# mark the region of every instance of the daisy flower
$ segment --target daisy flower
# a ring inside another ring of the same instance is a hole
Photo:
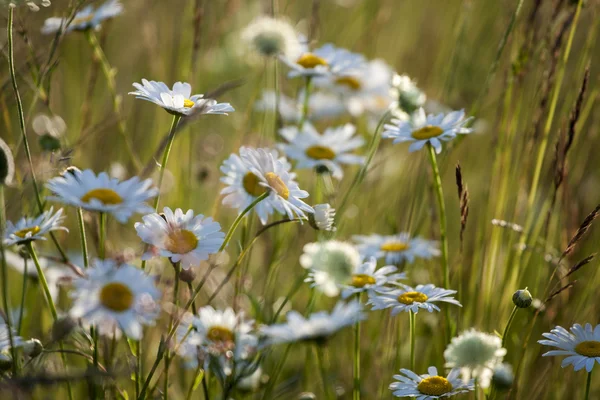
[[[292,58],[298,55],[301,50],[301,46],[295,29],[286,21],[280,20],[265,16],[261,16],[253,21],[246,27],[242,33],[242,40],[258,54],[268,57],[283,55],[281,56]]]
[[[268,201],[274,209],[292,219],[296,217],[303,219],[307,219],[305,212],[314,212],[313,208],[300,200],[309,196],[308,192],[301,190],[294,179],[295,175],[289,173],[288,166],[281,161],[275,158],[269,150],[265,149],[255,149],[242,147],[240,150],[240,156],[250,172],[258,179],[257,192],[259,186],[269,190],[269,196],[264,201]]]
[[[438,155],[442,149],[442,141],[448,141],[454,139],[457,134],[470,134],[473,130],[465,126],[472,120],[469,118],[465,119],[465,115],[464,110],[451,112],[447,114],[441,113],[436,115],[432,114],[426,115],[424,108],[419,108],[416,112],[412,114],[410,120],[392,119],[391,124],[386,124],[381,137],[392,139],[394,144],[406,142],[413,142],[409,147],[409,152],[413,152],[421,149],[428,143],[434,148]]]
[[[261,327],[261,332],[266,338],[266,344],[276,344],[309,341],[324,341],[345,327],[353,325],[358,321],[365,318],[360,304],[355,301],[346,303],[342,302],[337,303],[331,313],[322,311],[311,314],[307,319],[296,311],[291,311],[287,313],[287,323]]]
[[[406,120],[410,118],[410,115],[418,109],[424,106],[427,99],[425,94],[420,90],[412,79],[406,75],[402,75],[394,74],[392,81],[392,87],[390,91],[391,96],[395,99],[398,110],[400,113],[399,119]]]
[[[53,208],[51,208],[35,218],[22,217],[15,225],[11,221],[7,221],[5,236],[3,241],[6,246],[17,244],[23,244],[31,241],[47,239],[43,236],[52,231],[59,230],[69,231],[62,225],[64,218],[62,208],[53,215]]]
[[[281,59],[291,70],[288,75],[290,78],[302,76],[309,77],[322,76],[330,74],[338,76],[347,76],[355,74],[364,65],[365,61],[364,56],[351,52],[328,43],[317,49],[311,52],[304,43],[302,50],[297,58],[280,57]]]
[[[280,146],[288,157],[297,161],[296,167],[302,169],[325,168],[330,171],[334,178],[339,179],[343,177],[342,165],[360,164],[364,163],[364,157],[352,153],[364,144],[363,137],[353,137],[356,132],[355,126],[351,124],[326,129],[322,136],[310,123],[305,122],[300,130],[295,126],[286,127],[280,130],[280,135],[289,142]]]
[[[570,329],[571,333],[562,327],[557,326],[548,333],[542,333],[547,340],[539,340],[537,343],[558,348],[560,350],[552,350],[543,354],[543,356],[567,356],[560,365],[564,368],[569,365],[573,365],[575,372],[585,368],[588,373],[591,372],[596,361],[600,364],[600,324],[593,327],[588,322],[584,327],[579,324],[575,324]]]
[[[507,350],[502,347],[502,341],[498,336],[481,332],[471,329],[454,338],[443,353],[446,361],[445,367],[450,368],[459,368],[462,375],[463,381],[475,378],[479,386],[485,389],[489,386],[494,370],[497,365],[501,364]]]
[[[300,256],[300,263],[303,268],[310,270],[305,282],[312,282],[311,287],[315,287],[328,296],[333,297],[337,296],[340,292],[340,285],[349,283],[352,279],[352,272],[356,270],[359,266],[361,261],[360,255],[354,246],[349,243],[333,240],[325,241],[306,244],[303,249],[304,253]]]
[[[385,236],[374,234],[368,236],[360,235],[353,236],[353,240],[357,242],[357,246],[362,256],[366,258],[373,256],[379,259],[384,257],[387,264],[398,264],[405,261],[411,263],[417,258],[429,259],[440,255],[440,251],[437,247],[437,242],[418,238],[411,238],[409,233],[404,232],[395,235]]]
[[[336,229],[334,225],[335,223],[335,209],[330,206],[330,205],[326,203],[324,204],[318,204],[314,206],[314,213],[309,214],[309,222],[313,228],[317,230],[328,231],[335,231]]]
[[[221,230],[220,224],[211,218],[206,218],[201,214],[195,216],[193,210],[189,210],[184,214],[182,210],[178,208],[173,211],[168,207],[164,207],[162,214],[154,213],[143,216],[143,222],[137,222],[134,226],[139,237],[146,243],[153,246],[153,250],[143,255],[142,259],[147,260],[157,255],[170,258],[171,262],[180,264],[184,270],[194,266],[198,266],[200,262],[208,259],[209,255],[217,253],[224,240],[225,235]]]
[[[138,91],[129,92],[130,95],[134,95],[139,99],[149,101],[156,104],[164,109],[171,114],[181,116],[187,116],[199,114],[218,114],[227,115],[227,113],[236,111],[229,103],[218,103],[213,99],[205,99],[203,94],[191,95],[191,84],[183,82],[176,82],[171,91],[164,82],[148,81],[142,78],[142,84],[134,83],[132,84]]]
[[[15,347],[22,346],[25,342],[19,335],[18,337],[16,333],[13,328],[10,332],[8,326],[2,317],[0,320],[0,354],[6,353],[11,349],[10,344],[11,346],[10,337],[10,333],[12,333],[13,343]]]
[[[75,290],[71,293],[74,303],[69,313],[72,318],[81,319],[86,325],[95,326],[101,335],[114,336],[120,336],[121,330],[131,339],[139,340],[142,336],[142,325],[153,325],[159,314],[160,308],[158,302],[161,296],[160,292],[156,287],[153,278],[145,274],[143,270],[129,264],[118,265],[116,261],[108,259],[104,260],[97,259],[90,268],[86,269],[87,276],[75,279],[73,283]]]
[[[148,179],[142,181],[137,177],[121,182],[117,179],[111,178],[104,172],[97,175],[89,169],[82,171],[75,169],[70,169],[65,173],[48,181],[46,187],[55,195],[48,198],[57,201],[87,210],[110,214],[121,223],[125,223],[133,213],[145,213],[152,212],[153,208],[146,204],[146,201],[158,195],[158,190],[152,187],[152,181]]]
[[[418,313],[419,309],[424,309],[430,312],[441,310],[434,302],[443,302],[452,304],[463,307],[458,301],[452,297],[457,292],[453,290],[438,288],[431,284],[425,285],[418,285],[414,288],[404,285],[399,289],[395,289],[380,293],[373,291],[369,292],[369,300],[367,304],[372,305],[372,310],[378,310],[391,308],[393,316],[403,312],[409,312]]]
[[[432,366],[428,368],[428,374],[418,375],[412,371],[405,369],[400,370],[401,375],[394,375],[394,378],[400,382],[393,382],[388,388],[393,391],[393,395],[397,397],[415,397],[419,400],[425,400],[445,398],[475,390],[475,386],[473,380],[463,382],[459,377],[459,369],[452,369],[446,377],[440,376],[438,374],[437,368]]]
[[[406,278],[405,273],[395,273],[398,269],[394,266],[387,266],[377,269],[377,262],[374,257],[370,257],[367,261],[360,264],[353,270],[350,284],[343,285],[342,298],[345,299],[355,294],[366,292],[373,292],[384,287],[388,284],[398,283],[396,282]]]
[[[46,19],[41,30],[42,34],[51,34],[58,31],[68,23],[65,29],[65,32],[77,31],[84,31],[90,29],[98,29],[103,21],[119,15],[123,12],[123,6],[119,0],[110,0],[105,3],[96,9],[90,5],[84,8],[75,15],[72,21],[69,22],[67,19],[54,17]]]
[[[220,168],[225,176],[221,177],[221,182],[227,185],[220,193],[224,195],[223,204],[233,208],[237,208],[239,212],[244,210],[262,194],[268,190],[268,189],[261,185],[259,178],[250,171],[250,167],[237,154],[233,153],[225,160]],[[257,204],[253,209],[259,217],[260,220],[263,225],[267,223],[269,216],[273,213],[274,209],[271,203],[265,199]],[[289,174],[291,179],[295,179],[295,174],[290,172],[291,166],[285,157],[279,157],[276,150],[267,150],[273,157],[273,158],[280,162],[284,168]],[[246,148],[242,147],[239,152]]]

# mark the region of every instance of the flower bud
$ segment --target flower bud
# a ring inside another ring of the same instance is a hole
[[[27,355],[32,358],[36,357],[40,354],[41,354],[44,348],[43,347],[42,342],[37,339],[31,339],[23,343],[22,347],[25,355]]]
[[[180,280],[187,283],[192,283],[196,277],[196,273],[191,266],[190,268],[186,269],[181,269],[179,276]]]
[[[522,290],[517,290],[514,294],[512,298],[513,302],[517,308],[528,308],[532,303],[533,299],[530,292],[526,288]]]
[[[497,390],[504,391],[510,389],[513,383],[514,377],[512,368],[509,364],[505,363],[496,366],[493,372],[492,381]]]
[[[308,215],[309,219],[309,223],[313,228],[317,230],[330,231],[335,231],[334,223],[335,213],[335,209],[328,204],[318,204],[314,206],[314,213]]]

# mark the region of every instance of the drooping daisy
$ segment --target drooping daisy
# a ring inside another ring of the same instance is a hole
[[[171,262],[175,263],[179,262],[183,270],[194,266],[198,266],[200,262],[208,259],[209,255],[217,253],[224,240],[225,235],[221,230],[221,226],[210,217],[206,218],[201,214],[195,216],[193,210],[188,210],[185,214],[179,207],[173,211],[168,207],[164,207],[162,214],[152,213],[142,217],[144,223],[138,222],[134,225],[138,235],[144,242],[153,246],[153,251],[143,254],[142,259],[147,260],[157,255],[170,258]]]
[[[410,115],[418,109],[424,106],[427,99],[425,93],[420,90],[412,79],[406,75],[401,75],[395,74],[392,79],[392,86],[390,93],[396,102],[397,108],[400,113],[397,115],[399,119],[406,120],[410,119]]]
[[[309,214],[309,222],[314,229],[325,231],[335,231],[336,229],[334,225],[335,221],[335,209],[330,206],[330,205],[326,203],[324,204],[318,204],[314,206],[314,213]]]
[[[51,231],[60,230],[68,231],[69,230],[61,225],[64,219],[62,208],[53,214],[53,208],[51,208],[35,218],[22,217],[15,225],[11,221],[7,221],[5,236],[3,241],[6,246],[17,244],[23,244],[31,241],[40,240],[47,240],[44,236]]]
[[[101,335],[119,336],[122,330],[127,337],[138,340],[142,337],[142,325],[153,325],[160,312],[160,307],[158,303],[162,293],[156,288],[153,278],[145,274],[143,270],[129,264],[119,264],[115,261],[110,259],[102,260],[96,259],[90,268],[86,269],[87,276],[74,280],[73,284],[75,289],[70,295],[75,301],[69,313],[72,318],[81,319],[84,324],[96,327]]]
[[[158,190],[152,186],[152,181],[148,179],[142,181],[137,177],[121,182],[117,179],[111,178],[104,172],[97,175],[89,169],[82,171],[75,169],[70,169],[62,175],[49,180],[46,185],[49,190],[55,194],[48,199],[57,201],[87,210],[108,213],[120,222],[125,223],[133,213],[146,213],[154,211],[146,202],[158,194]]]
[[[395,235],[385,236],[374,234],[368,236],[360,235],[353,236],[353,240],[357,242],[357,246],[362,256],[366,258],[373,256],[379,259],[384,257],[387,264],[398,264],[405,261],[411,263],[417,258],[429,259],[440,255],[440,251],[437,247],[437,242],[427,240],[420,238],[411,238],[409,233],[404,232]]]
[[[460,368],[463,381],[475,378],[479,386],[485,389],[489,386],[495,367],[501,363],[507,351],[502,346],[502,341],[498,336],[481,332],[474,329],[469,329],[457,337],[453,338],[444,352],[444,356],[446,361],[445,367],[450,368]]]
[[[365,316],[362,312],[362,307],[358,302],[354,301],[346,303],[340,301],[335,306],[331,313],[324,311],[317,312],[312,314],[307,318],[295,311],[291,311],[287,313],[287,323],[278,324],[262,327],[261,332],[266,338],[266,343],[271,344],[290,343],[308,341],[324,341],[345,327],[353,325],[359,320],[363,320]]]
[[[0,354],[5,354],[10,352],[11,347],[10,337],[10,333],[12,333],[12,337],[14,346],[17,347],[21,346],[26,342],[19,336],[18,336],[14,330],[10,331],[6,323],[3,318],[0,318]]]
[[[365,64],[365,59],[362,55],[340,48],[328,43],[311,52],[305,44],[302,50],[297,58],[291,58],[281,57],[282,61],[292,69],[288,75],[290,78],[302,76],[309,77],[321,76],[330,74],[338,76],[350,76],[356,73]]]
[[[119,0],[110,0],[105,3],[96,9],[90,5],[84,8],[76,14],[74,18],[69,22],[67,19],[54,17],[46,19],[41,30],[42,34],[51,34],[56,32],[68,23],[65,29],[65,32],[77,31],[84,31],[90,29],[97,29],[104,20],[112,18],[122,13],[123,11],[123,7]]]
[[[393,395],[397,397],[415,397],[419,400],[427,400],[448,397],[475,390],[474,382],[471,380],[464,382],[459,378],[459,369],[452,369],[446,377],[439,376],[437,368],[432,366],[428,368],[428,374],[418,375],[412,371],[405,369],[400,370],[401,375],[394,375],[394,378],[400,382],[393,382],[388,388],[393,391]]]
[[[240,156],[250,172],[258,179],[258,186],[263,187],[270,192],[268,197],[262,201],[267,201],[279,212],[286,215],[291,219],[297,217],[303,219],[307,219],[305,212],[314,212],[313,208],[300,200],[309,196],[308,192],[300,189],[294,178],[295,176],[289,173],[287,166],[282,162],[274,157],[272,153],[267,149],[255,149],[242,147],[240,150]]]
[[[328,296],[333,297],[337,296],[340,292],[340,286],[349,283],[352,279],[352,272],[359,268],[361,260],[360,255],[355,247],[349,243],[333,240],[319,242],[309,243],[304,246],[304,252],[300,258],[300,264],[310,271],[305,281],[310,282],[312,287],[315,287]]]
[[[574,324],[570,329],[571,333],[562,327],[557,326],[548,333],[542,333],[546,339],[537,341],[539,344],[555,347],[559,349],[546,352],[542,356],[568,356],[561,362],[561,367],[565,368],[569,365],[573,365],[575,372],[585,368],[587,372],[591,372],[596,361],[600,364],[600,324],[593,327],[588,322],[584,327],[579,324]]]
[[[366,292],[371,292],[385,288],[387,284],[396,283],[400,280],[406,279],[405,273],[395,273],[398,269],[394,266],[385,266],[377,269],[377,260],[372,256],[368,260],[358,265],[352,273],[351,280],[348,284],[343,285],[342,298],[345,299],[355,294]]]
[[[458,301],[452,297],[457,292],[453,290],[438,288],[431,284],[426,285],[418,285],[414,288],[404,285],[400,288],[378,293],[374,291],[370,292],[368,304],[372,305],[372,310],[378,310],[392,308],[391,315],[396,315],[402,312],[409,312],[418,313],[419,309],[424,309],[430,312],[441,310],[434,302],[443,302],[452,304],[463,307]]]
[[[307,118],[312,121],[335,118],[346,113],[346,108],[344,104],[336,94],[319,91],[310,92]],[[280,93],[278,111],[283,122],[297,124],[302,118],[302,107],[304,100],[305,92],[301,91],[298,96],[298,99],[293,99]],[[275,110],[277,102],[275,92],[271,91],[264,91],[262,97],[256,103],[255,108],[260,111],[264,111]]]
[[[301,46],[295,29],[286,21],[264,16],[257,18],[246,27],[242,33],[242,40],[258,54],[268,57],[281,55],[288,58],[297,57],[301,50]]]
[[[203,94],[191,95],[191,84],[183,82],[176,82],[173,86],[173,90],[169,89],[165,83],[142,79],[142,84],[134,83],[132,84],[138,91],[129,92],[130,95],[134,95],[139,99],[149,101],[158,105],[173,115],[186,116],[201,114],[218,114],[227,115],[227,113],[236,111],[229,103],[218,103],[213,99],[205,99]]]
[[[295,126],[286,127],[280,130],[281,136],[285,138],[288,143],[279,145],[288,157],[297,161],[297,168],[306,168],[310,169],[324,167],[328,169],[334,178],[341,179],[343,175],[342,164],[360,164],[364,163],[364,157],[353,154],[353,152],[364,144],[363,137],[353,137],[356,131],[355,125],[350,124],[326,129],[322,136],[310,123],[305,122],[300,130]]]
[[[440,113],[436,115],[430,114],[427,116],[423,108],[419,108],[416,112],[412,114],[410,119],[405,121],[400,119],[392,119],[391,124],[386,124],[381,137],[392,139],[394,144],[406,142],[413,142],[409,147],[409,152],[413,152],[421,149],[428,143],[432,145],[436,153],[440,153],[442,149],[442,141],[448,141],[453,139],[459,134],[467,134],[472,133],[472,129],[466,126],[471,121],[471,117],[466,119],[464,110],[451,112],[447,114]]]
[[[259,196],[268,190],[268,189],[261,185],[258,177],[251,172],[249,167],[237,154],[233,153],[225,160],[220,168],[225,176],[221,177],[221,182],[227,185],[220,193],[224,195],[223,204],[236,209],[240,212],[246,208]],[[267,223],[269,216],[273,213],[274,209],[270,201],[263,200],[253,208],[263,225]],[[291,166],[285,157],[279,157],[276,150],[266,150],[271,153],[274,159],[278,160],[289,174],[292,180],[295,178],[295,174],[291,172]]]

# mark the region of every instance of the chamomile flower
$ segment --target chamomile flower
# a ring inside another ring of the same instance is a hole
[[[417,151],[423,148],[427,143],[434,147],[436,153],[440,153],[442,149],[442,141],[448,141],[453,139],[459,134],[467,134],[472,133],[472,129],[465,126],[472,120],[469,118],[465,119],[465,115],[464,110],[451,112],[447,114],[442,113],[435,115],[431,114],[427,115],[422,107],[412,114],[410,120],[392,119],[391,124],[386,124],[381,137],[392,139],[394,144],[406,142],[412,142],[409,148],[409,152]]]
[[[465,381],[475,377],[479,386],[485,389],[489,386],[494,370],[497,365],[501,364],[507,350],[502,347],[502,341],[498,336],[481,332],[471,329],[454,338],[443,353],[446,361],[445,367],[450,368],[459,368],[464,382]]]
[[[396,102],[398,110],[403,118],[398,118],[405,120],[409,119],[410,115],[418,109],[424,106],[427,99],[425,93],[420,90],[412,79],[406,75],[402,75],[394,74],[392,81],[392,86],[390,93]]]
[[[297,56],[301,50],[301,46],[295,29],[286,21],[280,20],[265,16],[261,16],[253,21],[246,27],[242,33],[242,39],[255,52],[266,57],[271,57],[280,55],[292,58]]]
[[[300,265],[310,271],[305,281],[310,282],[312,287],[315,287],[328,296],[333,297],[337,296],[340,292],[340,286],[349,283],[352,279],[352,273],[359,267],[361,260],[360,255],[354,246],[349,243],[333,240],[311,243],[304,245],[304,252],[300,258]]]
[[[398,264],[404,262],[412,263],[417,258],[431,259],[440,255],[440,251],[437,247],[437,242],[427,240],[420,238],[411,238],[409,233],[404,232],[395,235],[385,236],[374,234],[368,236],[362,235],[357,235],[353,236],[353,240],[357,242],[357,246],[362,256],[366,258],[373,256],[379,259],[384,257],[387,264]]]
[[[90,29],[98,29],[103,21],[119,15],[123,12],[123,6],[119,0],[110,0],[105,3],[96,9],[91,5],[84,8],[76,14],[70,22],[67,19],[54,17],[49,18],[45,21],[41,31],[44,34],[51,34],[56,32],[68,23],[65,29],[65,32],[77,31],[84,31]]]
[[[5,236],[3,241],[6,246],[17,244],[23,244],[31,241],[40,240],[46,240],[45,235],[52,231],[59,230],[63,230],[68,232],[68,229],[62,226],[64,218],[62,208],[53,214],[53,208],[51,208],[35,218],[22,217],[15,225],[11,221],[7,221]]]
[[[457,292],[454,290],[449,290],[436,287],[430,283],[426,285],[418,285],[414,288],[404,285],[400,288],[378,293],[374,291],[370,291],[368,304],[372,305],[372,310],[378,310],[392,308],[391,314],[394,316],[402,312],[412,312],[416,314],[420,309],[424,309],[430,312],[441,310],[434,302],[443,302],[452,304],[463,307],[458,301],[452,297]]]
[[[95,326],[100,334],[110,336],[119,336],[122,330],[127,337],[138,340],[142,337],[142,325],[153,325],[160,312],[160,307],[158,303],[162,293],[156,288],[153,278],[145,274],[143,270],[128,264],[118,265],[116,261],[108,259],[104,260],[96,259],[90,268],[86,269],[87,276],[76,279],[73,283],[75,290],[71,293],[74,303],[69,313],[72,318],[81,319],[85,325]]]
[[[229,103],[218,103],[213,99],[205,99],[203,94],[191,95],[191,84],[183,82],[176,82],[173,86],[173,90],[169,89],[165,83],[143,79],[141,84],[133,82],[133,86],[138,90],[128,93],[136,96],[136,98],[152,102],[161,107],[171,114],[182,116],[188,116],[200,114],[218,114],[227,115],[227,113],[236,111]]]
[[[348,303],[340,302],[337,303],[331,313],[324,311],[317,312],[312,314],[307,318],[295,311],[291,311],[287,313],[287,323],[285,323],[261,327],[261,332],[266,338],[266,343],[271,344],[290,343],[308,341],[324,341],[345,327],[353,325],[357,322],[365,318],[360,303],[353,301]]]
[[[309,214],[309,222],[313,228],[323,231],[335,231],[336,229],[334,225],[335,223],[335,209],[331,207],[328,203],[323,204],[318,204],[314,206],[314,213]]]
[[[201,214],[195,216],[193,210],[189,210],[185,213],[179,207],[173,211],[168,207],[164,207],[162,214],[152,213],[142,217],[144,223],[138,222],[134,225],[138,235],[144,242],[153,246],[153,250],[143,255],[142,259],[147,260],[156,255],[170,258],[171,262],[180,264],[184,270],[199,265],[201,261],[207,260],[210,255],[217,253],[224,240],[225,235],[221,230],[221,225],[210,217],[206,218]]]
[[[280,130],[280,134],[288,143],[279,145],[288,157],[297,161],[297,168],[306,168],[310,169],[323,167],[330,171],[334,178],[339,179],[343,177],[342,165],[364,164],[364,157],[352,153],[364,144],[362,137],[353,137],[356,132],[355,126],[351,124],[326,129],[322,136],[310,123],[305,122],[300,130],[295,126],[286,127]]]
[[[287,166],[281,161],[275,158],[269,150],[263,149],[242,148],[240,149],[240,156],[250,172],[258,179],[257,186],[257,191],[261,187],[269,191],[268,197],[262,201],[267,201],[279,212],[286,215],[291,219],[298,218],[307,219],[305,212],[314,212],[313,208],[300,200],[309,196],[308,192],[300,189],[294,178],[295,176],[289,173]]]
[[[137,177],[121,182],[117,179],[111,178],[104,172],[97,175],[89,169],[82,171],[75,169],[70,169],[62,175],[54,178],[47,182],[46,186],[55,195],[48,198],[57,201],[87,210],[110,214],[121,223],[125,223],[133,213],[146,213],[154,211],[146,202],[158,194],[158,190],[152,186],[152,181],[148,179],[142,181]]]
[[[233,153],[225,160],[220,168],[224,175],[221,180],[226,186],[220,193],[224,195],[223,204],[236,209],[240,212],[246,208],[259,196],[268,190],[268,189],[261,185],[258,177],[251,172],[249,167],[237,154]],[[269,217],[275,209],[269,201],[263,200],[256,205],[252,210],[258,215],[260,220],[263,225],[267,223]],[[291,179],[295,179],[295,174],[290,172],[291,166],[284,156],[280,158],[276,150],[265,150],[272,154],[273,158],[280,162],[284,168],[290,175]]]
[[[584,327],[579,324],[575,324],[570,329],[571,333],[562,327],[557,326],[548,333],[542,333],[546,339],[537,341],[543,345],[550,346],[558,348],[560,350],[552,350],[543,354],[543,356],[568,356],[562,360],[561,366],[564,368],[569,365],[573,365],[575,372],[585,368],[587,372],[591,372],[596,362],[600,363],[600,324],[593,327],[588,322]]]
[[[420,400],[427,400],[444,398],[475,390],[474,382],[471,380],[464,382],[459,378],[459,369],[452,369],[446,377],[440,376],[436,367],[428,367],[428,374],[419,375],[410,370],[404,369],[400,370],[401,375],[394,375],[394,378],[400,382],[393,382],[388,388],[393,391],[393,395],[397,397],[414,397]]]
[[[311,77],[322,76],[331,74],[337,76],[353,76],[364,65],[365,61],[364,56],[335,46],[329,43],[311,52],[305,44],[302,50],[297,57],[293,58],[281,57],[282,61],[292,69],[287,76],[291,78],[300,76]]]
[[[396,273],[397,269],[395,266],[385,266],[377,269],[377,262],[375,258],[371,257],[366,261],[361,263],[352,271],[351,280],[348,284],[342,286],[342,298],[345,299],[355,294],[366,292],[372,292],[383,289],[389,284],[394,284],[403,279],[407,279],[405,273]]]

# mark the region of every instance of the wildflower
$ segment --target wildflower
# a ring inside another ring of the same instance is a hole
[[[290,174],[288,166],[281,161],[275,158],[272,153],[265,149],[254,149],[241,147],[240,154],[242,160],[255,177],[252,182],[253,189],[259,197],[265,190],[269,190],[269,195],[264,201],[268,201],[274,209],[292,219],[296,217],[303,219],[307,219],[305,212],[314,212],[313,208],[305,203],[301,199],[308,197],[308,192],[301,190],[294,179],[296,175]]]
[[[399,111],[405,117],[401,119],[408,119],[410,115],[420,108],[424,106],[426,101],[426,95],[420,90],[412,79],[406,75],[402,75],[394,74],[392,81],[391,95],[396,100]]]
[[[132,265],[124,264],[119,265],[112,259],[101,260],[97,259],[86,271],[87,276],[76,279],[73,283],[75,289],[71,296],[75,301],[69,313],[71,317],[76,319],[80,318],[87,325],[94,325],[101,335],[120,337],[121,329],[128,338],[139,340],[142,336],[142,325],[152,325],[158,316],[160,309],[158,302],[161,295],[160,291],[156,288],[153,278],[145,274],[144,271]]]
[[[150,207],[145,202],[158,194],[158,190],[152,187],[152,182],[149,178],[141,182],[137,176],[122,182],[117,179],[111,178],[104,172],[97,175],[91,170],[80,171],[76,169],[71,169],[62,175],[51,179],[46,185],[49,190],[55,194],[48,199],[57,201],[90,211],[108,213],[114,216],[119,222],[124,223],[130,218],[133,213],[147,213],[154,210]]]
[[[338,117],[346,112],[346,107],[337,95],[320,91],[311,91],[308,101],[308,114],[307,118],[312,121],[316,121],[325,119]],[[305,92],[301,91],[298,96],[297,100],[286,96],[280,93],[278,111],[283,122],[297,124],[302,118],[302,107],[304,100]],[[255,108],[260,111],[273,110],[276,108],[276,94],[272,91],[264,91],[261,98],[256,103]]]
[[[308,47],[304,46],[300,55],[296,58],[281,57],[282,61],[292,69],[288,75],[290,78],[302,76],[309,77],[322,76],[330,74],[337,76],[353,76],[365,64],[364,56],[354,53],[342,48],[338,48],[331,44],[326,44],[321,47],[313,51],[309,51]]]
[[[569,365],[573,365],[575,372],[585,368],[588,373],[591,372],[596,362],[600,363],[600,324],[593,327],[588,323],[583,327],[579,324],[574,324],[570,329],[571,333],[562,327],[557,326],[548,333],[542,333],[547,340],[539,340],[537,343],[558,348],[560,350],[552,350],[543,354],[543,356],[569,356],[562,360],[561,367],[564,368]]]
[[[465,115],[464,110],[451,112],[447,114],[440,113],[436,115],[430,114],[427,116],[423,108],[419,108],[416,112],[412,114],[410,119],[405,121],[398,119],[392,119],[391,124],[386,124],[381,137],[392,139],[394,144],[406,142],[413,142],[409,147],[409,152],[413,152],[419,150],[429,143],[439,155],[442,149],[441,141],[448,141],[454,139],[457,134],[467,134],[472,133],[472,129],[465,126],[472,120],[469,118],[465,119]]]
[[[378,310],[392,308],[392,315],[396,315],[402,312],[409,312],[418,313],[419,309],[424,309],[430,312],[436,311],[440,311],[439,307],[433,303],[442,302],[453,304],[462,307],[458,301],[451,296],[457,292],[454,290],[449,290],[436,287],[430,283],[426,285],[418,285],[414,288],[404,285],[399,289],[390,290],[381,293],[369,292],[369,300],[367,304],[371,304],[373,310]]]
[[[134,95],[139,99],[149,101],[156,104],[164,109],[172,115],[187,116],[199,114],[218,114],[227,115],[227,113],[236,111],[229,103],[218,103],[213,99],[205,99],[203,94],[191,95],[191,87],[189,83],[181,82],[176,82],[173,86],[173,90],[169,89],[165,83],[154,81],[148,81],[142,78],[142,84],[134,83],[132,84],[138,91],[129,92],[130,95]]]
[[[373,256],[379,259],[385,257],[386,263],[391,264],[398,264],[405,261],[411,263],[417,258],[429,259],[440,255],[440,251],[437,247],[437,242],[418,238],[411,238],[409,233],[404,232],[395,235],[385,236],[374,234],[368,236],[360,235],[354,235],[353,240],[358,242],[357,246],[360,252],[363,257],[369,257]]]
[[[516,307],[521,308],[527,308],[532,305],[533,299],[530,292],[526,289],[521,290],[517,290],[513,295],[512,300]]]
[[[323,311],[314,313],[307,318],[303,317],[300,313],[293,311],[288,312],[287,317],[287,323],[261,327],[261,332],[266,338],[267,344],[291,343],[305,341],[315,341],[320,342],[324,341],[345,327],[353,325],[358,321],[364,319],[361,306],[357,301],[347,303],[341,302],[337,303],[331,313]]]
[[[3,241],[5,245],[23,244],[37,240],[46,240],[45,235],[52,231],[61,230],[68,231],[68,229],[62,226],[64,218],[62,208],[53,214],[53,208],[51,208],[35,218],[22,217],[15,225],[11,221],[7,221],[5,236]]]
[[[299,130],[297,126],[291,126],[281,129],[280,133],[289,143],[279,145],[288,157],[297,161],[297,168],[318,168],[323,167],[330,171],[334,178],[341,179],[343,175],[342,164],[364,164],[364,157],[352,153],[364,144],[364,140],[360,137],[353,137],[356,131],[355,125],[350,124],[326,129],[322,136],[310,123],[305,122]]]
[[[298,55],[301,49],[297,34],[294,28],[286,21],[280,20],[265,16],[261,16],[248,25],[244,30],[242,34],[242,39],[257,53],[266,57],[271,57],[280,55],[292,58]]]
[[[84,8],[76,14],[72,20],[68,21],[67,19],[54,17],[46,19],[41,30],[42,34],[52,34],[64,28],[65,32],[78,31],[85,31],[91,29],[98,29],[103,21],[119,15],[123,12],[123,6],[119,0],[110,0],[105,3],[96,9],[91,5]]]
[[[171,262],[180,264],[184,270],[194,266],[198,266],[200,262],[208,259],[209,255],[217,253],[224,240],[224,234],[219,223],[210,218],[206,218],[201,214],[194,216],[193,210],[189,210],[184,214],[182,210],[178,208],[173,211],[168,207],[164,207],[162,214],[154,213],[143,216],[143,222],[138,222],[134,225],[138,235],[146,244],[152,245],[154,250],[143,255],[142,259],[147,260],[152,258],[158,252],[158,256],[170,258]]]
[[[480,332],[474,329],[469,329],[457,337],[453,338],[444,352],[447,368],[459,368],[464,380],[475,378],[480,387],[485,388],[489,387],[490,381],[496,366],[501,363],[507,351],[502,346],[502,340],[497,336]]]
[[[393,391],[393,395],[397,397],[415,397],[419,400],[427,400],[448,397],[475,390],[474,382],[471,380],[464,383],[459,377],[459,369],[452,369],[447,377],[439,376],[436,367],[428,367],[428,374],[418,375],[412,371],[405,369],[400,370],[401,375],[394,375],[394,378],[400,382],[393,382],[388,388]]]
[[[351,277],[351,281],[347,284],[342,285],[342,298],[345,299],[355,294],[366,292],[371,293],[385,288],[389,284],[394,284],[398,281],[406,278],[405,273],[395,273],[398,269],[394,266],[389,265],[377,269],[377,262],[374,257],[370,257],[367,261],[360,263],[353,271]]]
[[[327,204],[318,204],[314,206],[314,213],[309,214],[309,222],[314,229],[324,231],[334,231],[337,229],[334,227],[335,219],[335,209],[326,203]]]
[[[21,337],[17,336],[13,329],[9,330],[8,326],[3,319],[0,318],[0,354],[5,354],[9,352],[11,348],[10,333],[12,333],[13,346],[17,347],[22,346],[25,342]]]

